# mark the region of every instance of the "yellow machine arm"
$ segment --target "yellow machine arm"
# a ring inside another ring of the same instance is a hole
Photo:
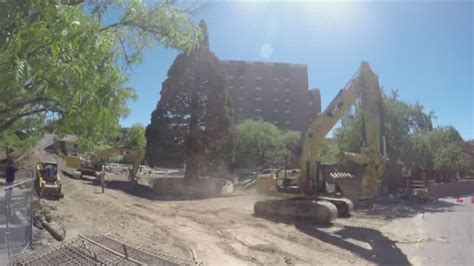
[[[379,86],[378,77],[372,70],[367,62],[362,62],[359,71],[358,75],[351,79],[349,82],[339,93],[322,113],[315,120],[308,129],[304,139],[301,159],[300,174],[298,181],[300,188],[307,194],[315,194],[315,181],[314,179],[317,175],[317,166],[320,159],[321,144],[328,133],[357,99],[361,98],[361,110],[363,114],[365,123],[366,145],[362,150],[360,154],[346,153],[346,156],[354,160],[359,163],[368,165],[363,177],[363,194],[368,197],[374,195],[377,190],[377,181],[382,176],[384,171],[385,159],[380,153],[382,124],[382,94]]]

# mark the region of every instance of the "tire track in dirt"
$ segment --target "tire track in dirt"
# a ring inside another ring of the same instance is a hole
[[[226,220],[220,222],[217,230],[215,224],[207,222],[214,217],[205,217],[214,214],[213,216],[229,217],[230,216],[215,214],[221,212],[216,212],[200,211],[200,216],[195,209],[185,209],[188,214],[182,213],[178,214],[205,226],[212,226],[214,234],[219,238],[226,240],[223,248],[232,255],[248,261],[252,263],[261,262],[255,260],[255,256],[244,255],[256,251],[264,253],[273,257],[281,257],[281,260],[275,261],[273,258],[264,262],[281,263],[291,261],[298,263],[310,263],[312,260],[324,257],[331,259],[337,258],[344,262],[353,261],[353,255],[348,251],[341,250],[335,247],[321,243],[320,241],[309,236],[295,236],[299,233],[292,225],[276,224],[272,224],[268,226],[260,222],[255,223],[255,219],[261,219],[242,213],[239,225],[236,229]],[[264,241],[257,245],[250,244],[239,238],[241,235],[245,236],[259,234]],[[235,247],[235,242],[248,249],[243,251]],[[306,251],[311,256],[301,256],[302,251]],[[315,251],[320,254],[315,256]],[[262,233],[262,229],[268,231]],[[284,251],[280,246],[285,247]],[[254,227],[258,230],[256,233]]]

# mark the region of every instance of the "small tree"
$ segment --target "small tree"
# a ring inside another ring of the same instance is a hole
[[[275,150],[271,153],[269,155],[268,161],[274,164],[279,165],[283,164],[287,167],[290,167],[291,159],[295,157],[299,157],[299,154],[297,154],[297,147],[300,142],[301,138],[301,134],[296,131],[290,131],[284,132],[280,131],[279,136],[276,141]]]
[[[115,147],[139,148],[141,147],[144,148],[146,144],[145,131],[145,127],[141,123],[137,123],[128,128],[122,128],[119,134],[111,136],[108,142],[109,145]]]
[[[431,131],[425,132],[422,134],[429,149],[429,156],[432,161],[431,169],[444,176],[448,175],[452,175],[456,172],[463,171],[467,165],[465,160],[467,154],[462,149],[463,140],[457,130],[450,126],[445,127],[439,127]]]
[[[283,166],[290,156],[295,153],[296,147],[300,140],[300,133],[293,131],[282,132],[277,127],[270,123],[262,121],[247,120],[235,126],[234,135],[235,159],[237,165],[248,167],[267,167],[272,165],[278,165]]]

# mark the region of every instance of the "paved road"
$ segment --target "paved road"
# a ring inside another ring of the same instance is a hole
[[[406,239],[409,241],[397,243],[397,245],[407,256],[412,264],[419,265],[473,265],[474,261],[474,203],[471,203],[471,197],[462,197],[463,202],[459,202],[455,199],[451,198],[441,199],[440,202],[446,206],[442,212],[426,212],[418,214],[408,220],[402,221],[399,225],[404,226],[411,236]]]

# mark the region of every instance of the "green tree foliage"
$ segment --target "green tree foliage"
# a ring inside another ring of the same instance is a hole
[[[80,1],[30,0],[21,1],[7,0],[0,3],[0,80],[0,141],[8,145],[21,145],[28,136],[38,136],[45,130],[61,134],[68,133],[80,135],[83,146],[93,147],[101,140],[118,130],[119,118],[128,114],[127,101],[136,97],[134,91],[126,86],[127,76],[121,69],[117,62],[124,62],[127,67],[137,62],[143,49],[152,45],[160,44],[181,49],[187,49],[195,45],[200,38],[200,30],[193,25],[184,11],[179,10],[168,4],[160,4],[150,8],[139,1],[87,1],[85,5]],[[102,27],[101,20],[111,8],[121,11],[118,22]]]
[[[422,170],[429,170],[433,169],[432,149],[430,148],[430,144],[426,133],[417,133],[410,136],[410,149],[406,156],[407,156],[404,165],[409,168],[418,168]]]
[[[127,147],[142,147],[144,148],[146,144],[145,132],[145,128],[142,124],[138,123],[133,125],[132,126],[128,131],[127,130],[124,146]]]
[[[411,104],[398,99],[398,93],[396,90],[392,90],[391,95],[384,97],[384,132],[386,139],[387,154],[389,158],[389,163],[400,164],[406,165],[411,163],[410,156],[410,134],[418,132],[425,132],[433,129],[432,123],[431,121],[434,116],[434,112],[425,113],[423,110],[423,106],[419,103]]]
[[[340,154],[339,146],[337,144],[333,143],[323,143],[321,146],[321,159],[320,159],[322,164],[336,164],[339,162]]]
[[[189,180],[197,178],[200,171],[212,174],[221,169],[229,169],[232,159],[232,138],[231,105],[223,74],[219,67],[219,60],[209,49],[206,26],[202,20],[199,25],[203,28],[204,39],[198,48],[192,50],[188,53],[179,54],[168,71],[168,76],[162,87],[161,96],[156,109],[152,114],[150,125],[146,128],[147,149],[147,158],[150,164],[171,167],[181,166],[186,163],[185,179]]]
[[[387,163],[427,171],[431,170],[442,171],[453,171],[471,168],[472,158],[462,150],[462,139],[457,130],[450,126],[433,129],[432,122],[434,116],[433,112],[424,113],[423,106],[419,103],[412,104],[399,100],[397,91],[392,91],[390,96],[384,95],[384,134],[386,138],[387,155],[389,159]],[[343,151],[358,152],[364,143],[363,135],[364,119],[356,107],[343,118],[341,127],[337,128],[334,135],[337,145],[329,151],[323,148],[322,157],[324,161],[330,155],[337,154],[337,163],[351,168],[358,167],[343,157]]]
[[[283,166],[288,158],[293,154],[294,154],[297,146],[300,141],[300,133],[295,131],[290,131],[284,132],[278,129],[277,127],[270,123],[262,121],[247,120],[235,126],[234,135],[234,148],[236,164],[241,167],[267,167],[271,165],[278,165]]]
[[[145,147],[146,143],[145,132],[145,127],[141,123],[137,123],[128,128],[122,128],[118,134],[110,136],[107,142],[108,146],[112,147],[123,148],[134,148]]]
[[[453,172],[461,170],[469,170],[471,164],[469,161],[473,159],[466,153],[462,150],[463,141],[457,130],[451,126],[439,127],[431,131],[415,134],[412,138],[412,145],[411,147],[413,155],[412,155],[414,163],[412,163],[411,167],[417,167],[423,170],[435,170],[439,172]]]
[[[277,141],[276,150],[274,153],[269,153],[270,157],[268,161],[276,165],[280,165],[283,163],[288,163],[288,161],[294,157],[298,157],[297,151],[298,145],[301,139],[301,135],[300,132],[290,130],[285,132],[281,131],[279,132],[279,136],[276,141]]]

